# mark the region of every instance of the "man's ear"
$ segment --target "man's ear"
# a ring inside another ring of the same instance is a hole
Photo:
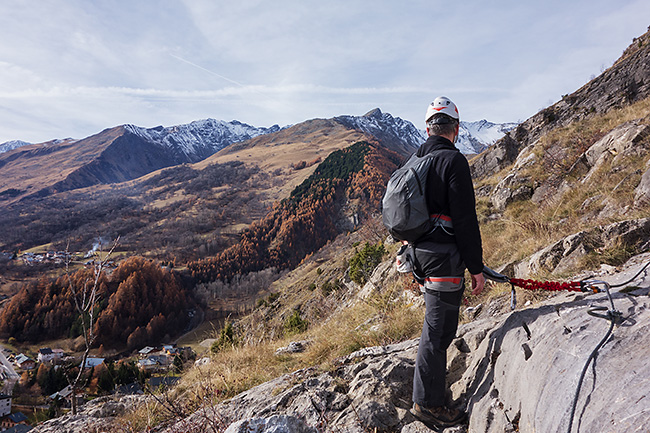
[[[428,125],[426,128],[427,136],[430,136],[431,135],[430,132]]]

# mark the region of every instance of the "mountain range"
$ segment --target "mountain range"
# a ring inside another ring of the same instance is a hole
[[[281,128],[277,124],[268,128],[251,126],[235,120],[228,122],[212,119],[202,119],[190,123],[167,127],[159,126],[152,128],[145,128],[133,125],[122,125],[125,129],[149,142],[161,144],[171,149],[176,153],[185,155],[192,162],[205,158],[231,143],[243,141],[264,134],[276,132],[289,126]],[[425,131],[417,128],[410,122],[383,112],[378,107],[362,116],[341,115],[333,118],[345,125],[373,135],[392,135],[407,145],[409,149],[419,146],[426,138]],[[515,127],[517,123],[505,123],[497,124],[484,120],[471,122],[461,121],[460,127],[461,131],[457,145],[464,154],[474,154],[479,153],[502,137],[507,132]],[[34,144],[19,140],[13,140],[0,144],[0,154]],[[53,140],[39,144],[45,147],[65,143],[80,141],[68,138]]]
[[[240,143],[264,135],[277,133],[290,127],[257,128],[237,121],[226,122],[213,119],[207,119],[170,127],[143,128],[133,125],[123,125],[107,129],[97,134],[80,140],[66,139],[37,144],[14,141],[0,144],[0,200],[13,200],[29,196],[44,196],[56,192],[81,188],[98,184],[112,184],[134,179],[159,169],[186,163],[196,163],[235,143]],[[382,142],[402,154],[412,153],[426,138],[425,132],[416,128],[412,123],[375,109],[362,116],[341,116],[330,119],[349,129],[359,131]],[[461,133],[457,145],[461,151],[468,154],[479,153],[517,124],[496,124],[483,120],[478,122],[461,122]]]
[[[506,133],[517,127],[518,123],[502,123],[496,124],[483,119],[479,121],[471,122],[460,121],[459,136],[456,145],[463,153],[468,155],[481,153],[500,139],[504,137]]]

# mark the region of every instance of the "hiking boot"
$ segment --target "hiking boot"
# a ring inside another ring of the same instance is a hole
[[[450,427],[461,423],[466,420],[467,415],[463,410],[449,408],[445,406],[441,406],[430,408],[425,408],[415,403],[414,404],[410,412],[428,426],[432,425],[435,427]]]

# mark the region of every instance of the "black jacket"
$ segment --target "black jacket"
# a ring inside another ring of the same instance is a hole
[[[417,152],[417,156],[423,156],[428,153],[435,152],[427,180],[427,201],[430,214],[442,214],[451,217],[454,228],[455,236],[449,236],[439,229],[435,231],[429,241],[445,243],[456,242],[462,259],[471,274],[480,274],[483,268],[482,255],[482,244],[476,212],[474,190],[468,161],[452,142],[442,136],[430,136],[426,142],[420,146]]]

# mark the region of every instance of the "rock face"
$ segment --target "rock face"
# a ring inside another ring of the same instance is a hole
[[[460,352],[469,349],[471,357],[460,380],[452,386],[453,393],[469,397],[470,431],[485,432],[521,431],[526,432],[567,432],[570,410],[580,373],[590,354],[607,332],[609,322],[586,315],[590,304],[607,306],[608,302],[604,294],[587,296],[564,294],[554,299],[551,304],[510,314],[494,320],[495,328],[491,331],[480,321],[464,328],[457,343]],[[616,308],[623,312],[626,319],[600,351],[593,369],[589,370],[580,392],[572,431],[594,432],[598,431],[621,432],[637,431],[642,426],[646,426],[650,415],[642,402],[649,389],[648,385],[639,383],[639,378],[650,375],[650,366],[643,360],[648,354],[650,315],[647,296],[640,299],[618,293],[614,297]]]
[[[581,188],[590,182],[598,182],[597,176],[603,174],[603,168],[608,164],[614,167],[625,167],[626,161],[632,158],[647,158],[650,150],[650,118],[646,117],[621,124],[597,141],[578,157],[567,174],[571,179],[552,176],[544,181],[538,181],[529,177],[528,170],[531,165],[538,164],[533,145],[523,149],[509,162],[514,162],[513,166],[500,182],[487,194],[495,210],[501,212],[511,203],[530,199],[534,203],[538,205],[548,202],[558,202],[566,191],[576,188]],[[640,208],[650,203],[650,170],[647,169],[635,191],[634,207]],[[488,151],[490,159],[484,159],[482,165],[474,165],[474,176],[481,176],[484,170],[495,170],[502,167],[499,150]],[[607,194],[603,197],[592,197],[591,200],[602,202],[603,208],[598,217],[607,218],[617,213],[625,213],[626,209],[607,205]],[[590,203],[583,203],[584,208]],[[642,174],[640,170],[634,174]],[[564,152],[561,148],[558,153]]]
[[[133,409],[150,397],[136,396],[124,396],[118,399],[110,397],[102,397],[91,401],[81,407],[78,414],[74,416],[70,414],[50,420],[35,427],[32,431],[43,433],[84,433],[106,431],[119,431],[119,427],[115,425],[115,417]]]
[[[575,294],[563,293],[539,306],[492,317],[483,312],[474,322],[461,326],[448,356],[451,399],[466,407],[470,413],[469,424],[444,431],[449,432],[566,432],[580,374],[591,353],[609,329],[609,321],[586,314],[591,305],[611,308],[606,294]],[[411,340],[399,344],[363,349],[342,359],[335,370],[327,372],[310,369],[297,371],[258,386],[212,409],[226,425],[233,423],[227,432],[253,431],[257,432],[294,431],[358,432],[381,431],[406,433],[431,431],[410,414],[412,378],[418,340]],[[650,389],[645,378],[650,377],[650,364],[646,363],[650,350],[650,299],[647,294],[650,281],[647,271],[632,283],[642,288],[630,294],[613,292],[614,307],[623,314],[623,322],[616,326],[587,373],[579,394],[572,431],[598,431],[619,432],[640,431],[650,418],[644,399]],[[650,254],[632,260],[626,273],[606,277],[614,283],[632,277],[650,258]],[[201,431],[203,414],[196,414],[182,422]],[[243,430],[244,426],[269,426]],[[178,431],[179,426],[173,426],[167,432]]]
[[[316,429],[305,425],[301,419],[295,417],[275,415],[268,418],[256,418],[239,421],[230,425],[224,433],[242,433],[265,432],[272,432],[313,433],[317,433]]]
[[[639,251],[647,251],[650,246],[650,218],[623,221],[573,234],[535,253],[531,257],[517,263],[505,266],[506,271],[516,277],[522,278],[545,272],[562,273],[574,268],[579,264],[579,260],[596,249],[606,249],[624,245],[628,248],[632,248]]]
[[[339,366],[333,371],[323,373],[314,368],[296,371],[255,387],[218,406],[213,409],[226,424],[249,420],[258,424],[264,419],[268,420],[279,415],[289,417],[293,426],[291,430],[252,430],[257,431],[313,431],[330,431],[363,432],[376,428],[380,431],[395,431],[416,421],[408,411],[411,405],[410,399],[415,353],[417,349],[417,341],[409,341],[392,346],[369,348],[356,352],[341,360]],[[203,417],[200,413],[192,416],[185,424],[197,425],[197,432],[203,428],[200,423]],[[167,431],[172,433],[178,427],[174,426]]]
[[[490,196],[490,200],[496,210],[503,211],[507,205],[513,202],[526,200],[531,198],[534,192],[533,188],[530,184],[530,179],[523,177],[517,177],[516,173],[511,173],[500,182]]]

